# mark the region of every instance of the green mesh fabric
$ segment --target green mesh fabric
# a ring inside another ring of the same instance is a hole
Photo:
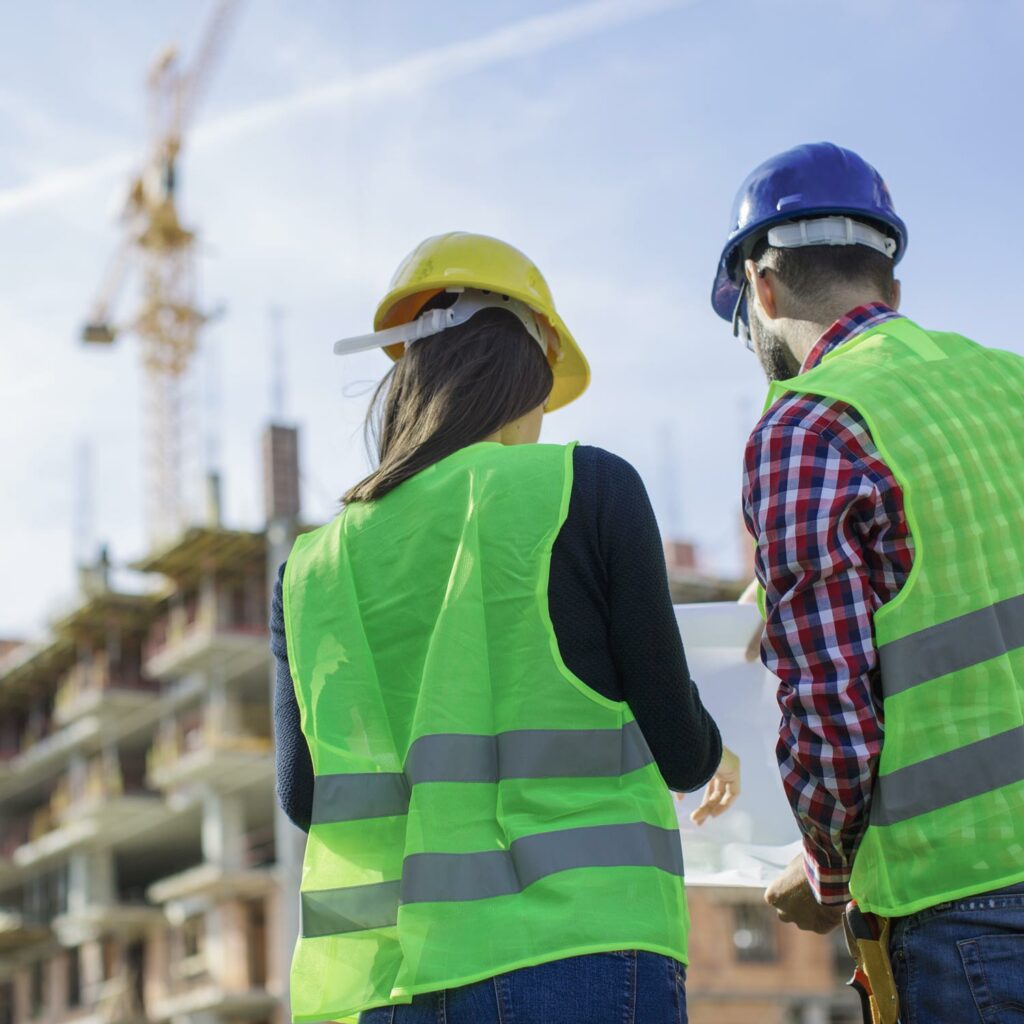
[[[410,778],[407,813],[383,803],[356,820],[324,821],[316,803],[303,866],[304,928],[293,957],[291,987],[294,1021],[346,1018],[364,1008],[409,1001],[414,994],[454,987],[512,969],[588,952],[638,947],[686,961],[687,918],[677,824],[672,799],[626,705],[603,698],[574,676],[561,660],[547,609],[547,582],[552,545],[567,512],[572,479],[572,447],[543,445],[503,446],[484,442],[462,450],[409,480],[378,502],[351,505],[336,521],[299,539],[285,571],[284,594],[288,657],[320,795],[356,776]],[[473,773],[474,751],[492,737],[503,737],[488,778],[436,780],[439,774]],[[605,766],[574,769],[574,758],[590,763],[588,751],[568,741],[585,729],[601,740]],[[536,766],[522,758],[548,730],[562,730],[563,743],[539,752]],[[386,904],[401,890],[403,900],[390,921]],[[465,856],[466,869],[454,871],[447,855]],[[439,887],[444,898],[423,897]]]
[[[1024,500],[1024,358],[984,347],[954,334],[927,332],[904,318],[881,325],[838,347],[808,374],[772,386],[770,401],[795,390],[852,404],[864,418],[880,452],[901,487],[915,551],[912,573],[900,593],[875,613],[874,629],[882,667],[885,737],[873,798],[871,823],[856,856],[850,889],[863,908],[887,916],[908,914],[942,901],[983,892],[1024,879]]]

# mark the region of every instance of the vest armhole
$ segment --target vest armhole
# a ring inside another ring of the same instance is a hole
[[[305,545],[308,534],[300,534],[295,540],[289,556],[285,565],[285,569],[282,579],[282,606],[288,663],[293,688],[301,714],[304,707],[300,691],[300,677],[294,651],[292,638],[295,634],[292,619],[290,596],[291,588],[291,576],[296,562],[301,555],[301,550]]]
[[[910,572],[897,594],[874,613],[874,620],[884,619],[907,600],[915,586],[924,562],[924,550],[917,518],[913,491],[908,485],[906,476],[878,430],[873,415],[844,392],[841,386],[821,386],[816,379],[811,380],[809,386],[800,387],[801,377],[810,377],[825,368],[831,373],[835,365],[833,361],[820,364],[806,374],[784,381],[776,381],[771,384],[765,410],[787,395],[812,396],[846,403],[862,418],[879,455],[892,474],[903,494],[903,506],[909,535],[914,545],[914,556]],[[885,333],[890,324],[886,322],[851,340],[856,341]],[[836,356],[841,358],[844,345],[836,349]],[[924,330],[913,324],[915,332]],[[896,338],[902,345],[906,339]]]
[[[557,519],[545,544],[538,581],[537,594],[538,608],[544,628],[548,635],[550,649],[556,668],[566,681],[576,689],[580,694],[599,706],[621,713],[624,708],[632,719],[626,701],[616,701],[604,696],[587,684],[567,666],[561,654],[550,614],[548,591],[553,547],[558,535],[567,520],[574,479],[574,454],[579,442],[573,441],[564,447],[563,478],[563,490]]]

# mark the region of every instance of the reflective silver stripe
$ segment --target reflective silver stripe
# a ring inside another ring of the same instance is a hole
[[[914,633],[879,647],[882,689],[885,696],[890,697],[932,679],[979,664],[1024,646],[1024,595],[1020,595]]]
[[[518,893],[541,878],[574,868],[631,866],[652,867],[683,877],[683,861],[678,829],[664,829],[642,823],[577,828],[533,835],[514,840],[509,849],[465,854],[420,853],[408,856],[403,863],[402,903],[477,900]]]
[[[559,872],[579,868],[631,866],[657,868],[681,878],[684,873],[679,830],[665,829],[643,823],[581,827],[515,839],[509,849],[465,854],[413,854],[404,859],[402,881],[301,893],[302,935],[308,938],[385,927],[396,924],[399,903],[470,901],[520,893],[536,881]]]
[[[421,737],[413,743],[406,760],[405,773],[328,774],[315,777],[312,816],[312,825],[401,815],[408,811],[410,785],[433,782],[492,783],[505,779],[614,777],[626,774],[652,763],[654,759],[636,721],[631,721],[620,729],[596,730],[514,730],[496,735],[435,734]]]
[[[632,720],[621,729],[599,730],[521,730],[505,732],[496,736],[445,734],[422,736],[413,743],[405,763],[406,774],[414,785],[425,782],[496,782],[502,779],[577,777],[612,777],[632,772],[652,762],[653,757],[636,722]]]
[[[325,774],[315,777],[311,824],[320,824],[401,815],[407,813],[409,800],[409,785],[405,775],[398,773]]]
[[[892,825],[1020,781],[1024,780],[1024,725],[906,767],[887,775],[877,777],[874,789],[870,819],[872,825]]]
[[[400,883],[396,881],[346,888],[301,892],[301,933],[305,938],[347,933],[396,925],[399,900]]]

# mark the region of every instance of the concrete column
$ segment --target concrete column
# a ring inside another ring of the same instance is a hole
[[[93,939],[81,944],[80,949],[80,983],[82,991],[83,1003],[89,1005],[97,998],[104,979],[103,952],[103,939]]]
[[[800,1018],[800,1024],[828,1024],[829,1018],[828,1005],[823,1002],[807,1002],[802,1008]]]
[[[208,971],[215,985],[227,992],[243,992],[247,986],[247,934],[244,908],[234,900],[210,906],[205,915],[206,931],[206,960]]]
[[[122,654],[122,635],[120,630],[112,627],[107,629],[105,637],[105,656],[107,660],[107,664],[108,674],[112,676],[114,667],[119,665]]]
[[[183,588],[177,587],[171,595],[168,608],[168,643],[180,642],[181,637],[180,633],[185,627],[185,601]]]
[[[236,992],[244,991],[248,987],[247,980],[248,968],[247,945],[248,927],[244,907],[236,901],[219,903],[208,915],[208,921],[215,922],[214,927],[218,933],[219,953],[216,966],[220,986],[227,991]],[[211,971],[215,968],[211,962]]]
[[[243,731],[242,726],[239,701],[225,681],[223,671],[218,669],[208,673],[208,694],[206,700],[206,707],[211,723],[216,730],[227,735],[235,735]]]
[[[114,861],[111,849],[76,850],[70,857],[68,867],[68,910],[70,914],[80,913],[92,907],[108,906],[116,902],[116,887]]]
[[[68,769],[68,778],[69,790],[73,801],[85,793],[88,768],[88,759],[79,753],[75,753],[70,759]]]
[[[204,572],[199,582],[199,616],[203,623],[204,628],[215,631],[219,628],[221,620],[217,591],[216,578],[212,572]]]
[[[151,1006],[167,996],[170,961],[169,944],[169,932],[167,928],[157,928],[149,933],[145,949],[143,995],[146,1006]]]
[[[103,765],[102,769],[103,777],[104,795],[106,799],[116,798],[124,793],[124,780],[118,746],[112,742],[104,745],[101,753]]]
[[[245,866],[245,823],[244,806],[241,798],[235,795],[219,793],[213,786],[208,786],[203,794],[202,803],[201,843],[205,861],[226,870],[239,870]]]
[[[26,966],[14,975],[12,981],[13,985],[14,1013],[15,1024],[22,1024],[30,1019],[30,968]]]
[[[69,989],[68,984],[68,959],[75,953],[71,950],[66,950],[63,955],[52,958],[48,966],[48,975],[47,982],[49,1005],[49,1012],[48,1016],[62,1018],[68,1006]]]

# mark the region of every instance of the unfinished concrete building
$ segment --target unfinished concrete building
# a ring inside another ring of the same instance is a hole
[[[40,646],[7,649],[0,671],[0,1023],[87,1021],[91,1024],[131,1024],[144,1021],[286,1021],[288,959],[298,831],[275,814],[267,625],[268,534],[220,527],[215,507],[211,525],[187,530],[173,544],[135,564],[135,571],[159,586],[131,594],[112,588],[104,560],[83,578],[83,599],[53,626],[51,638]],[[267,507],[279,541],[268,545],[275,557],[289,541],[297,508],[297,471],[269,462],[281,479],[267,481],[288,508]],[[285,838],[284,878],[275,830],[295,833]]]
[[[279,1010],[274,990],[266,926],[277,888],[274,875],[273,755],[268,696],[264,541],[261,535],[207,528],[190,530],[175,546],[148,561],[146,570],[166,574],[172,585],[158,597],[102,591],[57,623],[53,641],[10,662],[0,680],[5,728],[0,784],[4,826],[0,935],[5,979],[0,985],[7,1020],[66,1020],[87,1009],[107,1024],[130,1021],[235,1017],[271,1021]]]

